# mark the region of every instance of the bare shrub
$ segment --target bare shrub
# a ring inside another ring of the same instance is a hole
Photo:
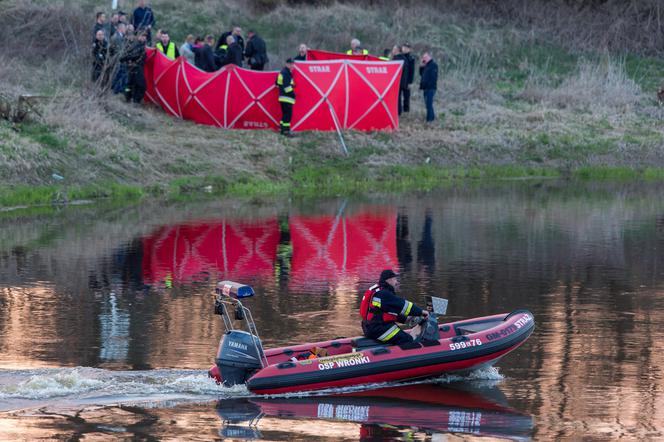
[[[532,29],[534,34],[549,41],[554,41],[574,50],[588,50],[607,49],[613,51],[631,51],[651,54],[664,52],[664,6],[660,0],[502,0],[498,1],[486,0],[423,0],[430,4],[435,4],[447,10],[452,9],[472,17],[480,17],[503,24],[507,23],[527,29]]]
[[[560,86],[548,92],[544,98],[553,104],[560,107],[570,107],[587,108],[599,106],[608,107],[622,107],[635,105],[643,98],[641,88],[626,74],[624,60],[607,57],[597,62],[593,62],[586,60],[581,61],[575,73],[563,81]]]
[[[524,86],[521,92],[517,94],[518,98],[525,100],[531,103],[535,103],[543,101],[552,88],[551,83],[551,79],[548,73],[551,61],[549,58],[542,67],[537,67],[525,60],[520,63],[520,69],[528,73]]]
[[[29,70],[15,59],[9,58],[4,55],[0,55],[0,92],[12,97],[27,93],[27,90],[23,84],[26,78],[29,74]]]
[[[43,115],[44,122],[50,126],[57,127],[62,131],[73,138],[91,136],[97,137],[118,136],[124,129],[112,119],[108,115],[102,103],[93,97],[79,95],[72,95],[66,92],[56,92],[53,96],[44,106]]]
[[[64,54],[73,54],[78,56],[88,53],[88,49],[92,39],[91,31],[93,21],[81,10],[79,2],[70,2],[66,8],[60,2],[43,2],[8,0],[0,4],[0,39],[6,47],[20,49],[22,56],[34,64],[38,64],[46,57],[58,57]]]
[[[448,100],[455,101],[459,101],[465,99],[478,99],[497,98],[493,91],[490,76],[490,71],[487,65],[486,59],[483,54],[479,54],[466,50],[457,55],[454,68],[448,71],[442,79],[444,84],[443,92]]]

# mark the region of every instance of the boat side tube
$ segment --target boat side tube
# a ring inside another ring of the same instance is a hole
[[[367,383],[397,381],[438,376],[452,372],[466,372],[495,363],[499,359],[522,344],[534,330],[535,324],[533,314],[526,310],[518,310],[507,315],[502,315],[502,321],[494,316],[461,321],[447,325],[451,328],[440,340],[396,346],[380,347],[339,355],[293,362],[289,361],[271,365],[259,371],[247,381],[247,387],[253,392],[259,394],[272,394],[356,385]]]

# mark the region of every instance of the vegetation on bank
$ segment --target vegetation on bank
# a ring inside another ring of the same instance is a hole
[[[469,181],[486,182],[490,180],[531,180],[564,179],[574,181],[625,180],[664,181],[664,168],[653,168],[637,169],[626,167],[583,167],[570,172],[567,176],[560,169],[546,168],[528,168],[517,166],[490,166],[467,168],[440,168],[432,165],[412,166],[393,166],[381,168],[377,174],[366,176],[363,171],[340,168],[336,165],[303,167],[288,178],[278,181],[248,177],[231,183],[223,176],[190,176],[174,179],[165,186],[142,187],[137,185],[121,185],[114,183],[102,183],[70,187],[66,185],[6,186],[0,188],[0,208],[12,210],[69,203],[82,203],[97,199],[128,202],[140,200],[145,197],[165,198],[169,200],[194,199],[223,196],[256,198],[289,195],[299,197],[326,197],[381,192],[430,191],[437,188]]]
[[[535,4],[518,13],[487,9],[483,2],[449,2],[446,8],[435,2],[325,3],[315,6],[299,4],[295,7],[281,2],[255,2],[257,8],[247,8],[245,2],[202,0],[194,4],[164,0],[154,4],[160,26],[168,27],[174,39],[180,41],[187,32],[217,34],[234,23],[258,29],[268,43],[273,69],[303,41],[320,48],[342,51],[354,35],[375,53],[395,42],[410,41],[416,53],[431,48],[442,69],[436,104],[438,119],[434,125],[424,125],[423,104],[415,84],[412,113],[403,115],[398,133],[345,133],[351,156],[343,157],[335,133],[303,133],[291,141],[266,131],[229,131],[176,120],[155,107],[126,105],[119,96],[97,96],[93,85],[88,84],[89,64],[86,44],[99,2],[87,0],[56,2],[10,0],[0,3],[1,37],[8,47],[27,47],[26,52],[0,54],[0,98],[13,104],[21,93],[48,95],[38,115],[19,123],[0,118],[0,207],[102,197],[135,198],[145,195],[189,195],[200,194],[263,195],[287,192],[295,194],[332,195],[366,191],[428,189],[460,179],[517,178],[535,176],[590,179],[659,179],[663,178],[664,110],[655,99],[664,67],[655,50],[658,34],[641,44],[636,35],[603,42],[583,29],[583,42],[561,27],[560,15],[547,27],[545,15],[535,17]],[[584,24],[570,19],[568,26]]]

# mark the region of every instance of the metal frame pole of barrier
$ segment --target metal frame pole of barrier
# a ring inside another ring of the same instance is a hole
[[[337,133],[339,137],[342,148],[345,156],[348,156],[348,151],[341,130],[340,126],[333,108],[327,97],[325,97],[325,101],[326,101],[330,110],[331,115],[333,119]]]

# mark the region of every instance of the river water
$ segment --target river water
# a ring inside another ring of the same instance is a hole
[[[577,184],[549,181],[454,185],[431,193],[301,201],[285,199],[270,201],[209,200],[198,202],[143,203],[135,206],[84,205],[26,213],[0,212],[0,440],[52,438],[60,440],[205,440],[226,439],[305,440],[473,440],[488,437],[516,440],[664,440],[663,344],[664,321],[664,185],[644,183]],[[528,342],[492,367],[464,377],[448,376],[431,381],[293,396],[257,397],[243,387],[221,388],[207,377],[223,327],[219,316],[213,315],[212,290],[218,279],[230,279],[252,284],[258,295],[248,301],[266,347],[361,334],[357,314],[361,292],[388,266],[401,272],[401,294],[418,303],[426,293],[449,299],[448,320],[530,309],[538,326]]]

